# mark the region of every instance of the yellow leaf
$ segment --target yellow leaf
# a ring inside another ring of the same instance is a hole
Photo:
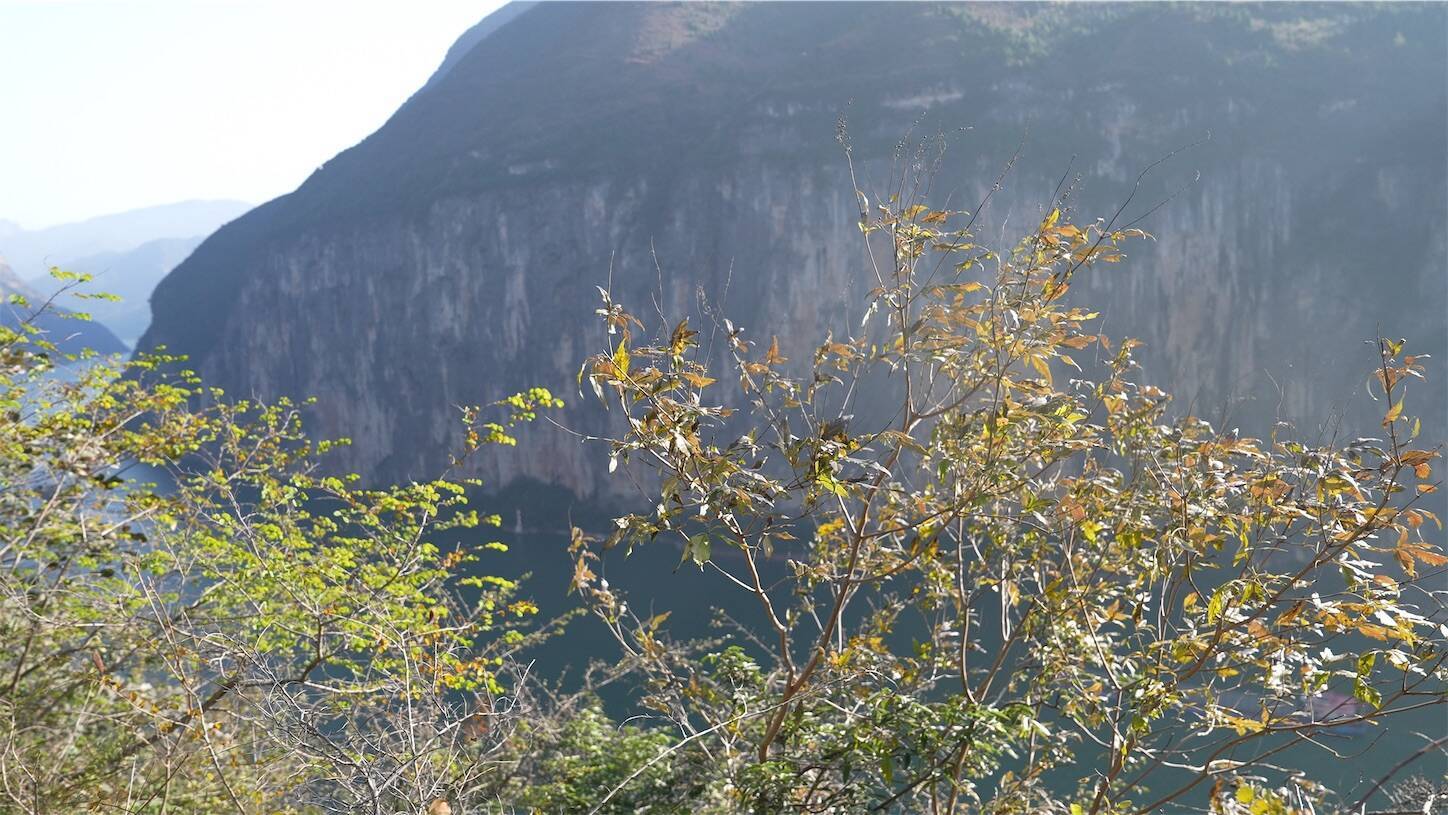
[[[1416,568],[1411,554],[1403,548],[1400,547],[1394,550],[1394,555],[1399,564],[1409,577],[1416,577]]]
[[[1399,398],[1399,401],[1388,411],[1383,420],[1382,425],[1386,426],[1397,420],[1401,414],[1403,409],[1403,400]]]
[[[616,375],[621,378],[627,375],[631,361],[626,341],[622,341],[616,348],[612,356],[612,360],[615,370]]]
[[[689,372],[686,372],[681,375],[691,386],[698,388],[703,388],[715,382],[715,379]]]
[[[1357,630],[1364,635],[1377,640],[1384,641],[1388,640],[1391,630],[1383,626],[1364,622],[1357,625]]]
[[[1031,356],[1029,359],[1032,366],[1049,385],[1052,381],[1052,379],[1049,367],[1044,358],[1039,356]]]
[[[1430,566],[1439,566],[1448,565],[1448,557],[1433,551],[1427,548],[1415,548],[1411,550],[1414,558]]]
[[[689,329],[687,317],[678,323],[671,335],[670,347],[673,354],[681,354],[686,350],[688,346],[694,344],[693,339],[698,333]]]
[[[1229,716],[1225,719],[1234,729],[1238,735],[1244,735],[1248,733],[1255,733],[1263,731],[1265,727],[1260,721],[1253,719],[1249,719],[1242,717]]]
[[[1275,625],[1281,627],[1290,623],[1300,614],[1304,607],[1303,601],[1297,601],[1277,618]]]

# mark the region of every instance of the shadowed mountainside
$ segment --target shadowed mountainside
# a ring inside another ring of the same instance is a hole
[[[1129,247],[1127,263],[1078,282],[1072,295],[1103,311],[1103,331],[1145,339],[1147,374],[1212,420],[1262,433],[1280,416],[1313,426],[1346,411],[1344,434],[1367,434],[1380,411],[1361,392],[1374,356],[1362,343],[1383,329],[1442,359],[1445,348],[1445,153],[1448,107],[1441,78],[1448,67],[1444,6],[1223,5],[645,4],[548,3],[503,9],[460,41],[436,76],[371,137],[325,164],[296,191],[257,208],[211,236],[154,291],[154,322],[139,345],[187,353],[205,378],[239,396],[317,395],[316,430],[353,439],[338,465],[378,480],[420,476],[442,467],[456,438],[456,405],[489,401],[533,384],[571,396],[581,359],[604,346],[594,286],[612,279],[615,298],[645,312],[656,297],[670,316],[696,312],[700,297],[799,360],[829,329],[843,335],[858,325],[868,278],[857,227],[858,210],[834,130],[845,111],[866,191],[884,183],[895,145],[917,119],[916,134],[953,134],[935,197],[971,210],[1020,146],[1021,159],[982,217],[983,235],[1015,234],[1037,220],[1063,174],[1080,175],[1071,199],[1078,217],[1109,217],[1153,160],[1212,135],[1153,171],[1123,216],[1132,220],[1177,189],[1180,194],[1140,224],[1158,239]],[[519,454],[482,463],[493,487],[530,477],[590,497],[602,489],[606,453],[542,425],[525,432]],[[1409,400],[1441,438],[1442,377]],[[606,427],[605,414],[575,396],[562,420],[585,433]]]

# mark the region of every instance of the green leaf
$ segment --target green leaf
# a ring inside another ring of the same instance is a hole
[[[1218,588],[1213,594],[1208,604],[1206,617],[1207,623],[1214,623],[1226,609],[1229,597],[1233,589],[1232,584],[1229,583]]]
[[[702,568],[703,564],[710,560],[711,552],[711,544],[706,534],[700,533],[690,536],[687,540],[685,545],[683,559],[691,560]]]
[[[1366,678],[1370,675],[1376,660],[1376,652],[1372,651],[1368,651],[1358,657],[1356,664],[1356,672],[1357,676],[1360,680]]]
[[[1370,705],[1374,708],[1380,708],[1382,703],[1382,697],[1380,692],[1375,688],[1363,681],[1359,680],[1354,683],[1353,696],[1357,699]]]

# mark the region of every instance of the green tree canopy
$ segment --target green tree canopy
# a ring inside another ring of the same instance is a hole
[[[486,575],[487,536],[477,526],[498,523],[467,505],[464,481],[445,479],[374,490],[319,473],[318,462],[332,444],[307,438],[293,403],[228,402],[187,375],[162,375],[176,360],[149,358],[126,364],[90,359],[61,371],[55,346],[28,321],[0,335],[0,631],[0,812],[392,811],[495,783],[490,756],[506,738],[510,702],[501,696],[534,606],[516,596],[514,581]],[[473,423],[464,447],[511,442],[506,426],[558,401],[539,389],[507,400],[503,423]]]
[[[1109,219],[1075,224],[1061,203],[1015,245],[992,249],[973,231],[974,213],[929,207],[929,156],[916,155],[882,197],[860,193],[863,258],[875,280],[858,333],[795,349],[721,319],[696,333],[686,319],[654,332],[605,291],[599,313],[613,341],[583,369],[596,394],[622,416],[609,448],[621,471],[653,473],[651,509],[622,516],[606,538],[575,534],[576,587],[648,679],[643,704],[678,729],[673,751],[707,755],[720,811],[997,813],[1310,812],[1351,803],[1342,780],[1292,773],[1294,754],[1333,750],[1334,731],[1380,730],[1403,718],[1442,721],[1448,651],[1438,519],[1425,505],[1439,448],[1422,443],[1403,396],[1423,375],[1426,357],[1382,339],[1370,390],[1384,405],[1381,437],[1338,444],[1295,439],[1286,426],[1267,439],[1244,438],[1172,407],[1168,394],[1139,378],[1132,339],[1113,341],[1094,328],[1098,315],[1067,297],[1073,280],[1123,258],[1126,245],[1147,235]],[[601,550],[667,543],[717,578],[718,589],[752,597],[763,622],[702,663],[670,638],[664,616],[637,616],[630,601],[594,575]]]

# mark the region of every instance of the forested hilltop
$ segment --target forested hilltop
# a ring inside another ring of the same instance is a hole
[[[1090,299],[1115,334],[1140,337],[1151,376],[1217,423],[1263,433],[1280,417],[1309,429],[1360,402],[1357,371],[1373,361],[1368,341],[1387,325],[1423,349],[1444,348],[1445,98],[1445,50],[1443,6],[1240,5],[623,4],[508,6],[462,39],[438,74],[371,137],[325,164],[297,191],[260,207],[218,232],[154,292],[154,323],[141,344],[186,354],[208,380],[239,394],[317,396],[316,428],[354,441],[338,465],[379,480],[424,475],[446,462],[454,405],[484,402],[534,384],[573,393],[580,356],[603,338],[591,321],[596,285],[610,284],[622,299],[702,315],[698,302],[777,332],[783,347],[800,347],[829,329],[846,337],[861,318],[857,305],[876,282],[856,251],[860,207],[834,137],[838,117],[847,114],[862,186],[886,179],[892,151],[905,133],[950,135],[952,143],[929,203],[973,209],[1020,152],[977,224],[987,234],[1040,218],[1064,175],[1079,217],[1110,216],[1153,161],[1192,144],[1148,174],[1122,218],[1131,222],[1173,193],[1178,195],[1137,225],[1156,235],[1131,264],[1082,282],[1071,295]],[[535,455],[477,464],[495,487],[525,476],[588,496],[608,488],[605,458],[562,434],[532,429],[524,434]],[[601,410],[570,403],[567,424],[589,434],[606,428]],[[1360,434],[1377,420],[1362,407],[1338,433]],[[1440,426],[1441,393],[1426,393],[1425,423]]]

